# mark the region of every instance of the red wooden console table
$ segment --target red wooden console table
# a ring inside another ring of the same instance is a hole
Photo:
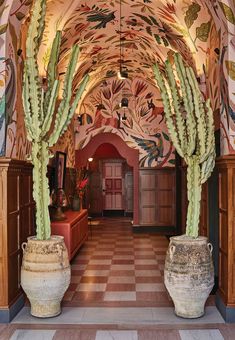
[[[66,211],[65,214],[67,218],[63,221],[55,221],[51,223],[51,235],[59,235],[64,236],[65,243],[68,251],[68,255],[70,260],[71,260],[78,250],[87,239],[88,237],[88,214],[86,209],[82,209],[80,212],[74,211]]]

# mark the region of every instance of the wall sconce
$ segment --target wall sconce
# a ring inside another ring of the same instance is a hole
[[[124,109],[124,113],[122,117],[121,118],[122,121],[126,121],[127,119],[127,117],[125,111],[125,107]]]
[[[120,66],[120,71],[118,71],[118,78],[121,80],[127,79],[128,77],[128,72],[126,70],[122,70],[122,66]]]
[[[120,106],[119,104],[120,108],[123,108],[123,115],[122,115],[118,112],[117,111],[119,126],[120,129],[120,125],[121,121],[126,121],[127,119],[127,118],[126,114],[125,109],[128,108],[129,101],[128,98],[124,97],[121,99]]]
[[[124,97],[121,99],[120,107],[123,108],[128,108],[129,101],[128,98]]]
[[[93,161],[93,157],[89,157],[88,160],[88,162],[92,162]]]

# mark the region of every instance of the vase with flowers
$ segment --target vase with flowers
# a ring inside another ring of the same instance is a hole
[[[75,171],[75,176],[73,176],[74,180],[74,186],[73,186],[75,190],[74,191],[72,202],[72,209],[76,211],[80,211],[82,209],[82,205],[83,199],[88,182],[88,173],[86,169],[84,168],[77,168]]]

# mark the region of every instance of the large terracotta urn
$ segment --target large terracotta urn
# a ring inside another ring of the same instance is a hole
[[[51,236],[50,240],[38,240],[34,237],[29,237],[28,242],[22,244],[23,253],[23,257],[21,271],[21,285],[29,300],[31,305],[31,315],[38,317],[51,317],[60,314],[61,310],[60,304],[65,292],[69,286],[71,277],[71,270],[66,247],[62,236]]]
[[[204,313],[204,309],[205,303],[214,285],[214,270],[212,258],[212,245],[208,242],[206,237],[191,238],[185,235],[180,236],[171,237],[170,242],[165,261],[164,278],[165,285],[174,303],[176,316],[177,315],[184,318],[196,318],[201,317]]]

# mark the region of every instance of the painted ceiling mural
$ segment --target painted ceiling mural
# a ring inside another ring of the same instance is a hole
[[[81,51],[77,70],[75,88],[85,72],[90,72],[91,80],[87,93],[95,91],[102,87],[105,81],[112,82],[120,66],[120,39],[122,44],[121,53],[122,59],[129,75],[130,83],[136,83],[136,77],[144,79],[150,84],[154,84],[152,66],[154,62],[158,62],[162,65],[167,56],[171,58],[174,51],[180,51],[184,58],[197,72],[205,95],[210,97],[217,121],[221,128],[222,150],[223,154],[234,152],[235,148],[235,81],[234,70],[235,40],[234,36],[235,14],[235,1],[223,0],[197,0],[193,1],[185,0],[162,1],[158,0],[122,0],[120,22],[120,0],[76,0],[47,0],[48,7],[46,28],[40,53],[39,64],[41,76],[45,76],[45,67],[47,63],[53,37],[57,29],[63,30],[63,42],[61,47],[60,60],[58,67],[62,79],[68,59],[69,49],[73,43],[78,43]],[[24,158],[27,153],[28,147],[25,137],[20,90],[22,66],[24,51],[24,38],[27,25],[26,19],[32,0],[0,0],[0,152],[4,155],[4,134],[7,129],[7,154],[19,158]],[[12,85],[15,78],[18,89],[12,90]],[[19,49],[23,50],[22,54],[18,56]]]
[[[118,135],[131,147],[139,149],[139,163],[141,167],[157,167],[170,166],[174,165],[175,156],[173,147],[169,137],[164,118],[164,111],[160,95],[158,89],[139,77],[135,77],[132,81],[131,79],[119,80],[115,77],[104,81],[86,96],[80,108],[80,114],[76,124],[77,128],[76,139],[76,149],[84,148],[94,135],[105,132],[110,132]],[[125,107],[119,107],[122,100]]]

